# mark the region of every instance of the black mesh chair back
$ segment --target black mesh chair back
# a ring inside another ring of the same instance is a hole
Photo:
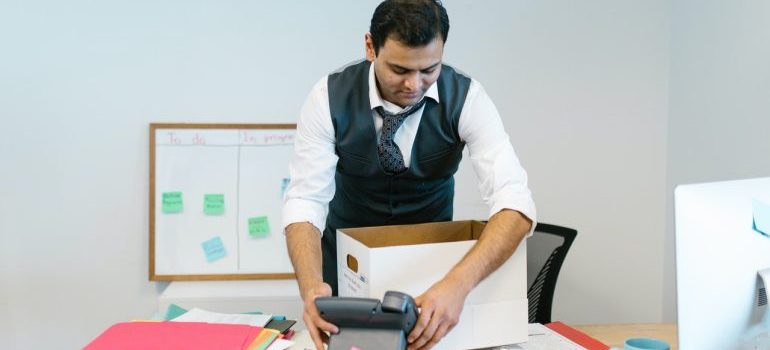
[[[561,267],[570,248],[577,234],[576,230],[564,227],[542,223],[538,223],[532,236],[527,239],[527,280],[528,290],[527,294],[529,305],[529,323],[551,323],[551,313],[556,283]]]

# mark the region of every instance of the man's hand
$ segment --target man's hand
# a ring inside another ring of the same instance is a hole
[[[304,308],[303,319],[317,350],[324,350],[324,343],[328,343],[328,335],[324,332],[337,333],[339,329],[334,325],[322,319],[315,304],[315,299],[318,297],[324,297],[331,296],[332,292],[331,287],[325,283],[320,283],[307,292],[304,297]]]
[[[408,350],[426,350],[431,348],[453,328],[458,322],[465,300],[472,289],[485,278],[499,267],[513,254],[519,243],[526,235],[533,222],[516,210],[503,209],[491,217],[484,229],[478,241],[458,264],[454,266],[446,276],[423,294],[416,298],[416,303],[421,310],[417,323],[408,338]]]
[[[465,299],[470,291],[468,287],[460,283],[455,283],[448,279],[444,278],[415,299],[416,305],[421,308],[420,315],[414,328],[408,337],[408,350],[426,350],[431,348],[439,341],[458,323]]]
[[[286,236],[288,249],[296,275],[304,305],[303,319],[317,350],[324,350],[323,342],[328,342],[328,337],[325,332],[338,333],[338,328],[322,319],[315,304],[315,298],[331,296],[332,292],[331,287],[322,281],[320,232],[314,225],[306,223],[294,223],[286,227]]]

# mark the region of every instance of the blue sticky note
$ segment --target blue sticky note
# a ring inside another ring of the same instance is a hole
[[[180,316],[186,313],[188,310],[182,308],[177,305],[173,303],[168,306],[164,319],[166,321],[168,321]]]
[[[283,178],[281,181],[281,197],[282,199],[285,195],[285,192],[290,182],[290,179],[288,178]]]
[[[767,236],[770,236],[770,204],[762,201],[756,198],[752,198],[753,224],[753,228],[754,230]]]
[[[225,257],[226,253],[223,243],[220,237],[218,236],[206,241],[201,244],[207,261],[210,263]]]

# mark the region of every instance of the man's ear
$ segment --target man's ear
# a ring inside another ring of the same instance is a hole
[[[365,46],[366,60],[373,62],[376,57],[374,46],[374,44],[371,33],[367,32],[365,35]]]

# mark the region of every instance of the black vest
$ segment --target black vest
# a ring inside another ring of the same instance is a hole
[[[460,139],[458,131],[459,119],[471,80],[444,64],[437,82],[439,103],[428,97],[412,149],[410,167],[399,175],[388,175],[381,167],[377,151],[377,137],[369,97],[369,87],[368,83],[370,62],[364,61],[345,68],[328,76],[328,86],[330,110],[336,138],[335,151],[339,158],[335,176],[336,192],[330,203],[322,244],[324,281],[332,285],[333,293],[337,295],[336,246],[336,229],[344,228],[448,221],[452,220],[454,188],[453,174],[457,171],[465,143]]]

